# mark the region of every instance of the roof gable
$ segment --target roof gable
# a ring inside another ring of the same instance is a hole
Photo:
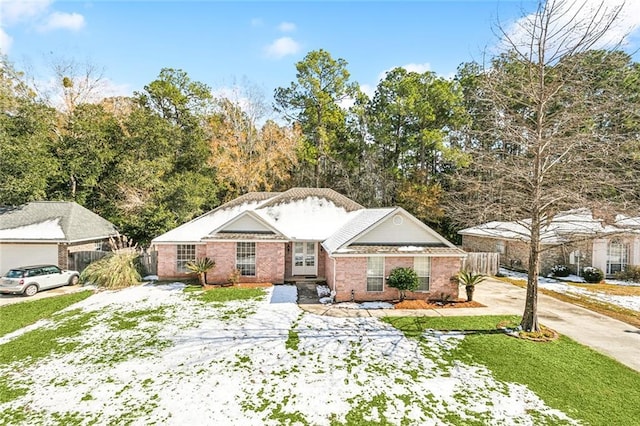
[[[104,238],[117,234],[117,229],[113,224],[100,216],[74,202],[60,202],[41,201],[31,202],[20,206],[0,209],[0,239],[13,241],[26,240],[32,241],[39,240],[59,241],[70,242]]]
[[[248,210],[241,213],[210,233],[209,236],[213,236],[219,233],[243,233],[266,234],[272,234],[280,236],[282,234],[275,228],[265,221],[261,216],[250,210]]]
[[[456,249],[454,245],[400,207],[393,208],[364,210],[326,241],[323,245],[328,252],[332,253],[347,249],[351,246],[379,246],[430,247],[444,247]],[[398,251],[413,251],[408,249]]]
[[[265,194],[263,193],[249,193],[241,197],[244,201],[240,202],[236,199],[204,214],[169,231],[153,239],[151,243],[167,243],[198,242],[225,224],[233,220],[245,211],[254,210],[264,202],[264,198],[249,196],[256,194]]]

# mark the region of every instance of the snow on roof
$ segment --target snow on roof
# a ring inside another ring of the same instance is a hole
[[[56,218],[28,225],[5,229],[0,229],[0,239],[7,240],[64,240],[66,237],[64,232],[60,224],[60,219]]]
[[[264,201],[254,200],[252,201],[233,205],[231,208],[224,205],[161,235],[151,241],[155,243],[170,242],[197,242],[221,226],[245,211],[250,210],[254,210]]]
[[[640,218],[632,218],[622,215],[617,215],[614,224],[606,224],[602,219],[594,218],[590,210],[585,208],[580,208],[559,213],[546,225],[542,227],[540,235],[542,244],[556,244],[568,241],[567,236],[578,234],[607,234],[625,232],[640,232]],[[528,241],[530,237],[530,218],[520,221],[500,222],[494,221],[461,230],[458,234]]]
[[[377,209],[368,209],[360,211],[355,215],[324,242],[323,245],[327,252],[332,253],[337,250],[346,243],[354,238],[365,230],[385,217],[395,210],[395,208],[379,208]]]
[[[322,241],[330,237],[334,232],[351,218],[358,213],[357,211],[349,212],[343,207],[336,206],[332,200],[315,196],[309,196],[302,199],[298,199],[257,209],[256,213],[287,237],[293,240],[311,240]]]
[[[1,238],[5,240],[9,239],[22,240],[47,240],[54,239],[72,242],[106,238],[111,235],[117,234],[117,230],[113,224],[100,216],[74,202],[36,201],[13,207],[0,207],[0,230],[4,231]],[[59,227],[63,236],[48,237],[47,235],[57,235]],[[43,234],[38,235],[37,229],[43,229]],[[53,225],[54,221],[58,225]],[[21,234],[17,232],[26,232]]]

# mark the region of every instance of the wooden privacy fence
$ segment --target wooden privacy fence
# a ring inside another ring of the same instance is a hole
[[[157,275],[157,271],[158,251],[152,251],[144,250],[140,255],[139,259],[142,266],[143,272],[144,270],[144,275]]]
[[[496,252],[468,252],[464,264],[464,269],[476,274],[491,275],[497,275],[499,271],[500,254]]]
[[[70,253],[69,254],[69,269],[74,270],[81,272],[91,263],[100,259],[111,253],[106,251],[79,251]]]
[[[101,259],[112,252],[106,251],[80,251],[78,252],[69,253],[69,269],[81,272],[91,263],[100,259]],[[144,275],[157,275],[157,251],[144,251],[140,253],[139,260],[142,269],[140,272]]]

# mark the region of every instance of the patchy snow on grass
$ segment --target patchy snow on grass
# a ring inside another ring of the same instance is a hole
[[[0,404],[0,423],[16,413],[25,415],[25,424],[61,423],[60,419],[85,424],[238,424],[247,425],[312,424],[316,425],[381,423],[426,424],[471,423],[528,425],[564,422],[577,424],[561,412],[549,408],[525,386],[497,381],[485,367],[467,365],[452,358],[451,353],[464,335],[428,331],[421,340],[408,339],[402,332],[375,318],[336,318],[305,313],[298,308],[294,286],[281,286],[265,289],[264,299],[224,302],[203,302],[198,292],[185,293],[176,285],[146,285],[115,292],[103,291],[73,306],[40,328],[55,327],[51,322],[86,321],[81,333],[64,337],[64,342],[75,345],[72,351],[53,354],[32,363],[22,359],[0,366],[0,374],[11,386],[27,388],[27,393]]]
[[[561,293],[583,296],[592,299],[640,312],[640,296],[628,296],[612,295],[597,291],[590,290],[582,287],[574,286],[559,282],[553,283],[540,283],[540,287],[549,290]]]
[[[540,288],[550,290],[554,292],[580,296],[622,307],[628,309],[640,312],[640,296],[628,296],[612,295],[599,291],[571,285],[559,280],[549,277],[539,277],[538,283]],[[522,280],[527,280],[527,275],[524,273],[515,272],[504,269],[499,269],[503,275]],[[575,282],[584,282],[579,276]],[[609,284],[614,284],[613,280],[605,280]],[[569,276],[564,279],[569,279]]]

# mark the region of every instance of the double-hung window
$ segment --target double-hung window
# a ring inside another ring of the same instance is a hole
[[[189,244],[185,245],[177,245],[176,262],[177,260],[176,268],[177,273],[187,273],[190,271],[186,268],[186,264],[191,261],[195,260],[195,245]]]
[[[236,269],[239,270],[242,276],[256,276],[256,247],[255,242],[238,242],[236,246]]]
[[[384,275],[384,257],[367,257],[367,292],[379,292],[383,291]]]
[[[414,257],[414,270],[418,277],[419,281],[419,285],[416,291],[421,291],[426,292],[430,290],[430,279],[431,259],[428,257]]]

